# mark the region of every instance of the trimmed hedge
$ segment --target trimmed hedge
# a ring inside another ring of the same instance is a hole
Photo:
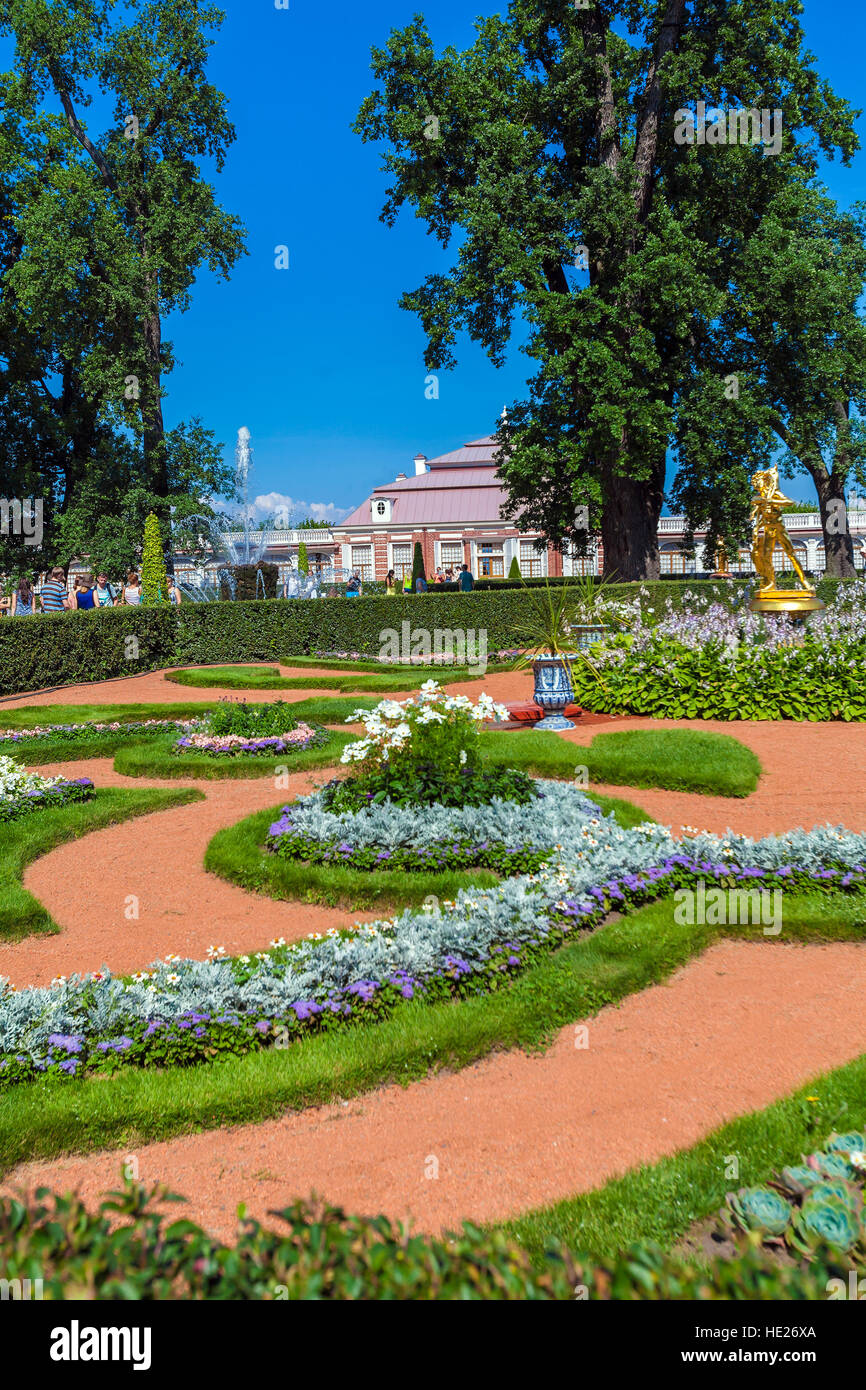
[[[173,664],[176,641],[176,612],[167,608],[123,607],[106,610],[69,612],[0,620],[0,695],[133,675]]]
[[[380,633],[388,628],[401,632],[401,624],[407,620],[413,628],[487,631],[488,654],[517,645],[516,621],[519,592],[444,594],[429,592],[423,596],[367,597],[360,599],[281,600],[240,603],[187,605],[180,610],[176,661],[185,665],[225,664],[283,659],[294,653],[305,655],[321,650],[352,651],[377,655],[381,647]]]
[[[151,609],[132,607],[0,620],[0,695],[116,678],[173,666],[227,664],[279,660],[320,651],[350,651],[377,656],[381,645],[379,633],[408,621],[414,628],[486,631],[488,656],[521,645],[518,628],[521,587],[512,580],[480,582],[472,593],[430,591],[423,595],[388,597],[369,594],[360,599],[266,600],[168,606]],[[613,599],[628,599],[640,593],[645,612],[663,612],[667,598],[681,608],[686,592],[712,592],[723,602],[730,596],[731,583],[685,579],[634,585],[611,585],[606,592]],[[831,603],[841,581],[831,579],[820,582],[817,593]],[[747,580],[734,580],[733,587],[741,589]]]

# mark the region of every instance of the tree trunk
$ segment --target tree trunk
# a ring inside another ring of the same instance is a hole
[[[825,551],[825,572],[828,577],[847,579],[856,578],[853,544],[849,529],[843,477],[836,472],[828,473],[826,468],[808,465],[818,494]]]
[[[651,479],[639,481],[606,470],[603,480],[602,540],[604,551],[604,577],[621,581],[655,580],[659,578],[658,525],[663,498],[664,460],[660,472],[656,469]]]
[[[142,385],[142,419],[144,466],[149,487],[158,496],[163,498],[168,496],[168,479],[164,437],[164,426],[161,389],[161,319],[158,311],[151,311],[144,320],[144,343],[147,378]]]

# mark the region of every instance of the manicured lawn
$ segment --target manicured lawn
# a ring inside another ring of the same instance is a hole
[[[803,1155],[821,1147],[832,1130],[861,1130],[866,1122],[866,1055],[808,1083],[803,1088],[764,1110],[739,1118],[715,1131],[697,1145],[652,1165],[643,1165],[593,1191],[521,1216],[502,1227],[543,1264],[545,1247],[552,1239],[599,1257],[613,1256],[638,1240],[653,1241],[667,1248],[694,1225],[719,1212],[728,1191],[765,1183],[783,1166],[800,1162]],[[739,1178],[734,1181],[724,1176],[731,1154],[739,1160]]]
[[[215,668],[182,670],[166,674],[166,681],[191,687],[248,690],[271,689],[275,690],[330,689],[341,691],[370,691],[385,694],[417,690],[431,675],[442,683],[468,680],[472,675],[467,668],[444,668],[408,667],[400,671],[385,666],[369,672],[359,668],[353,672],[351,667],[330,671],[326,675],[305,677],[282,677],[277,667],[261,666],[232,666]]]
[[[37,932],[55,932],[59,929],[47,910],[23,887],[23,874],[29,864],[62,843],[85,836],[88,832],[156,811],[202,799],[202,793],[192,789],[133,789],[97,789],[91,801],[39,812],[17,821],[0,825],[0,939],[16,940]]]
[[[499,880],[491,870],[483,869],[429,873],[398,871],[366,871],[338,865],[314,865],[284,859],[262,848],[270,825],[279,815],[279,806],[253,815],[217,833],[205,853],[205,869],[247,889],[279,899],[317,902],[349,911],[417,906],[429,896],[452,900],[461,887],[491,887]],[[626,828],[648,821],[646,814],[630,803],[611,798],[594,797],[601,810],[614,813],[619,824]]]
[[[43,725],[92,723],[135,722],[149,719],[184,720],[200,716],[213,706],[200,702],[159,703],[84,705],[45,704],[10,709],[0,705],[0,728],[13,730]]]
[[[290,1046],[185,1069],[158,1071],[121,1070],[112,1081],[38,1082],[8,1089],[0,1106],[0,1168],[6,1170],[19,1162],[123,1144],[129,1146],[181,1134],[260,1120],[364,1092],[392,1082],[407,1083],[441,1069],[460,1069],[497,1050],[534,1049],[548,1044],[563,1027],[662,980],[721,937],[780,941],[866,940],[866,900],[843,894],[786,895],[784,932],[780,938],[765,938],[761,926],[717,927],[675,923],[673,897],[650,904],[563,947],[495,993],[430,1006],[418,999],[399,1006],[389,1018],[311,1037]],[[640,1220],[659,1228],[661,1203],[646,1200]],[[680,1204],[684,1229],[699,1206],[698,1197],[687,1208]],[[527,1226],[526,1243],[537,1241]]]
[[[732,736],[700,731],[675,729],[647,730],[602,733],[594,737],[589,747],[573,744],[552,734],[537,731],[489,732],[483,736],[485,760],[500,765],[519,767],[540,777],[573,778],[578,767],[587,767],[590,781],[637,787],[654,787],[736,797],[746,796],[755,790],[762,768],[755,754]]]
[[[115,757],[114,768],[121,775],[159,779],[177,779],[196,778],[211,780],[275,777],[277,768],[287,768],[290,773],[332,766],[338,763],[343,747],[353,739],[348,733],[331,732],[327,745],[296,752],[262,756],[226,756],[216,757],[194,752],[176,755],[170,751],[177,741],[174,735],[164,736],[143,743],[121,748]]]

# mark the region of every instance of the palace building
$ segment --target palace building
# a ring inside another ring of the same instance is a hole
[[[364,580],[383,580],[392,568],[400,579],[412,569],[415,542],[421,546],[426,574],[429,580],[439,568],[456,572],[465,562],[476,578],[504,578],[516,557],[522,577],[536,577],[602,573],[603,555],[600,538],[593,538],[586,556],[559,551],[538,532],[521,533],[502,516],[506,495],[493,458],[498,447],[494,437],[484,437],[432,459],[416,455],[411,474],[399,473],[394,481],[380,485],[338,525],[328,529],[272,531],[265,559],[278,564],[284,577],[296,568],[300,543],[305,544],[311,569],[321,575],[323,585],[357,571]],[[706,575],[715,569],[715,557],[705,554],[700,530],[696,533],[694,554],[689,557],[684,548],[685,522],[682,516],[661,516],[658,531],[661,575]],[[824,572],[824,543],[818,511],[786,515],[786,526],[804,569],[815,575]],[[866,498],[852,498],[849,504],[849,521],[858,569],[866,570]],[[749,551],[746,547],[728,561],[731,573],[745,575],[754,572]],[[783,555],[777,552],[778,569],[784,569]]]

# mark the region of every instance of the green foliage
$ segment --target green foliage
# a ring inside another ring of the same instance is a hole
[[[266,738],[288,732],[296,728],[298,722],[294,715],[292,706],[281,701],[261,704],[249,704],[245,702],[221,701],[207,717],[208,731],[216,736],[236,734],[257,738]]]
[[[298,569],[300,573],[307,574],[309,570],[309,566],[308,551],[305,542],[301,541],[299,545],[298,554]]]
[[[166,602],[168,597],[168,584],[164,557],[163,544],[159,519],[154,513],[149,513],[145,524],[141,571],[142,603],[143,607],[154,607]]]
[[[0,695],[130,675],[162,667],[279,661],[324,650],[378,654],[381,630],[417,621],[418,611],[414,598],[369,596],[361,600],[266,600],[171,606],[146,611],[133,607],[42,616],[0,624]],[[519,645],[526,598],[523,586],[462,594],[429,592],[424,599],[424,620],[429,629],[486,631],[489,654],[512,651]],[[660,673],[659,713],[682,715],[694,705],[696,716],[704,703],[700,682],[710,680],[709,709],[715,710],[714,682],[718,680],[717,662],[702,670],[702,653],[690,653],[679,670],[681,685],[666,671]],[[694,583],[609,587],[611,598],[639,597],[647,611],[662,612],[669,596],[678,607],[698,586]],[[589,671],[581,679],[575,666],[579,698],[589,708],[605,709],[620,697],[631,696],[631,686],[618,687],[607,670],[603,688]],[[795,699],[801,714],[755,714],[742,717],[846,717],[824,712],[835,706],[817,683]],[[377,666],[369,678],[374,688],[395,690],[406,688],[392,670],[381,676]],[[754,709],[764,694],[744,677],[739,696],[743,708]],[[857,686],[856,672],[852,672],[847,707],[855,710],[866,700]],[[768,696],[783,704],[784,691],[781,679],[769,681]],[[416,666],[407,682],[410,689],[424,675],[441,673]],[[828,599],[836,586],[821,586],[821,595]],[[706,717],[736,717],[713,713]],[[139,647],[125,641],[135,637]]]
[[[514,555],[511,562],[508,573],[508,578],[510,579],[519,581],[521,578],[521,573],[519,563],[516,555]]]
[[[420,578],[426,579],[421,543],[416,541],[414,545],[413,554],[412,581],[412,587],[414,592],[417,579]]]
[[[275,563],[260,562],[255,565],[241,565],[233,567],[231,571],[236,583],[235,599],[240,601],[256,599],[262,597],[262,584],[264,588],[264,598],[275,599],[277,595],[279,568]],[[228,599],[230,594],[224,593],[223,598]]]
[[[615,666],[604,666],[601,682],[590,673],[574,668],[575,700],[590,710],[611,713],[631,713],[661,718],[685,718],[766,720],[859,721],[866,719],[866,696],[859,661],[840,660],[835,649],[809,640],[808,635],[800,648],[771,650],[742,647],[733,659],[726,657],[717,645],[692,650],[672,641],[658,641],[635,657]]]
[[[171,343],[161,333],[165,316],[189,307],[191,288],[201,267],[225,277],[243,252],[242,225],[218,206],[210,180],[234,138],[223,94],[208,81],[207,60],[220,12],[185,0],[136,0],[128,6],[93,0],[61,16],[49,4],[10,0],[0,11],[0,29],[11,50],[12,70],[1,77],[4,110],[3,175],[4,293],[0,328],[11,406],[0,425],[0,450],[22,460],[16,485],[31,484],[27,473],[38,456],[44,477],[37,494],[63,502],[48,509],[46,552],[61,560],[83,553],[115,573],[135,563],[144,511],[154,508],[166,524],[172,502],[192,513],[210,493],[207,478],[227,477],[212,437],[197,420],[166,431],[162,415],[163,378],[175,366]],[[96,129],[93,111],[105,112],[105,127]],[[15,345],[11,358],[5,352],[6,339]]]
[[[147,610],[136,607],[121,607],[112,609],[58,613],[0,623],[0,693],[5,694],[127,676],[173,664],[177,629],[176,615],[167,608]]]
[[[441,805],[450,807],[483,806],[497,798],[527,805],[535,795],[532,781],[526,773],[510,768],[461,768],[455,773],[435,762],[420,761],[405,769],[384,767],[376,773],[341,780],[335,779],[325,790],[325,808],[334,811],[356,811],[386,799],[399,806]]]
[[[40,1191],[36,1196],[0,1199],[0,1255],[6,1279],[41,1279],[46,1300],[86,1299],[136,1301],[222,1300],[409,1301],[573,1301],[576,1295],[603,1300],[680,1300],[825,1298],[827,1282],[836,1269],[832,1262],[806,1270],[779,1270],[762,1252],[753,1251],[705,1270],[652,1247],[634,1248],[601,1266],[554,1246],[543,1269],[534,1268],[523,1250],[500,1231],[483,1231],[468,1223],[446,1240],[415,1234],[386,1217],[354,1217],[314,1199],[275,1212],[272,1227],[244,1218],[237,1242],[225,1247],[188,1219],[166,1217],[157,1208],[162,1202],[183,1200],[161,1188],[128,1183],[90,1211],[78,1196]]]
[[[429,370],[451,368],[462,332],[481,345],[496,365],[503,361],[517,326],[532,325],[525,349],[537,367],[526,400],[515,403],[498,432],[510,517],[553,538],[586,542],[577,508],[589,505],[592,528],[601,530],[607,567],[630,579],[658,572],[656,525],[664,491],[666,450],[677,442],[689,472],[730,478],[729,453],[742,475],[767,443],[767,403],[744,389],[740,403],[720,401],[700,363],[739,362],[740,334],[722,332],[723,315],[747,245],[782,191],[815,176],[819,151],[849,158],[857,144],[853,112],[813,70],[798,12],[785,0],[764,0],[739,8],[733,23],[726,6],[662,6],[654,0],[618,0],[584,7],[514,0],[500,13],[478,22],[475,41],[462,52],[451,45],[439,53],[420,15],[372,51],[376,88],[362,105],[355,129],[380,147],[388,189],[383,218],[391,226],[406,207],[452,254],[401,302],[422,321]],[[803,118],[772,159],[747,144],[680,146],[675,138],[675,112],[693,107],[698,91],[719,107],[763,107],[771,91],[787,92]],[[728,526],[743,490],[724,487]],[[772,256],[774,272],[785,259],[785,239]],[[776,301],[773,277],[765,298]]]

